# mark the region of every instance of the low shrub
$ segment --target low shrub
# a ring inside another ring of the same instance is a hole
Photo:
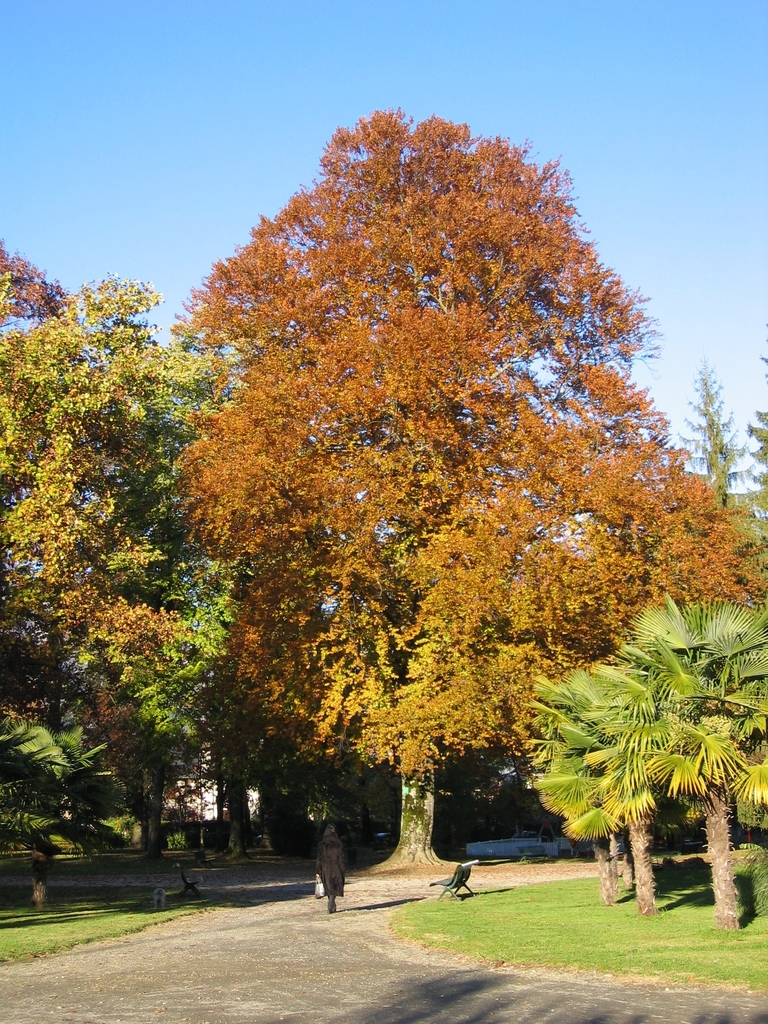
[[[768,850],[758,848],[753,850],[747,862],[748,866],[748,872],[751,882],[753,909],[757,917],[768,917]]]

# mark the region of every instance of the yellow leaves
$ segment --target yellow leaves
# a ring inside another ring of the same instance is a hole
[[[129,332],[135,331],[137,318],[162,302],[162,296],[153,289],[152,285],[137,281],[129,281],[112,276],[95,285],[85,284],[70,305],[70,310],[86,327],[107,329],[114,340],[119,343],[119,330],[124,329]]]
[[[563,830],[568,837],[575,840],[593,840],[607,837],[617,832],[620,827],[621,819],[610,813],[605,806],[595,806],[576,816],[566,820],[563,825]]]
[[[730,788],[736,797],[746,803],[768,805],[768,758],[764,762],[746,767]]]
[[[570,820],[588,813],[592,809],[599,796],[600,785],[599,780],[574,772],[566,772],[561,770],[550,772],[535,781],[535,785],[547,809]]]
[[[695,757],[674,753],[666,753],[658,755],[650,760],[647,766],[648,775],[653,780],[665,784],[669,795],[675,798],[679,796],[704,796],[707,791],[707,781],[700,771]]]

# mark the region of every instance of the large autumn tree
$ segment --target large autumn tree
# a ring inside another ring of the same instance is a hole
[[[467,127],[433,117],[416,125],[398,112],[380,112],[336,133],[323,156],[318,182],[294,196],[273,220],[262,218],[247,245],[217,265],[191,302],[185,331],[229,360],[231,399],[188,456],[189,484],[197,525],[209,548],[239,566],[239,615],[231,645],[246,692],[241,706],[311,723],[318,742],[356,745],[368,759],[390,759],[404,778],[400,857],[429,858],[434,769],[448,755],[499,740],[517,750],[527,727],[525,708],[533,672],[561,670],[608,654],[633,613],[665,589],[676,595],[744,592],[731,525],[667,443],[666,423],[629,379],[633,358],[649,348],[650,332],[640,301],[598,258],[576,215],[568,177],[556,164],[535,165],[524,150],[502,139],[473,139]]]

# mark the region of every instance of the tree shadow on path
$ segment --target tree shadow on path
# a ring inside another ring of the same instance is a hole
[[[651,989],[639,986],[596,988],[592,985],[555,978],[534,980],[507,972],[480,972],[463,969],[444,976],[416,982],[406,978],[376,1002],[327,1017],[320,1012],[314,1019],[339,1024],[495,1024],[541,1024],[545,1020],[560,1024],[681,1024],[768,1024],[768,1012],[753,1008],[759,996],[751,995],[752,1006],[737,1005],[746,997],[739,993],[707,993],[701,990]],[[260,1019],[259,1024],[271,1024],[287,1018],[298,1024],[310,1019],[301,1013],[291,1013],[288,1018],[275,1016],[270,1021]]]

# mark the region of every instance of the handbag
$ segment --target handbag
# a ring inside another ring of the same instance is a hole
[[[320,899],[325,896],[325,892],[323,883],[320,875],[316,875],[315,888],[315,898]]]

